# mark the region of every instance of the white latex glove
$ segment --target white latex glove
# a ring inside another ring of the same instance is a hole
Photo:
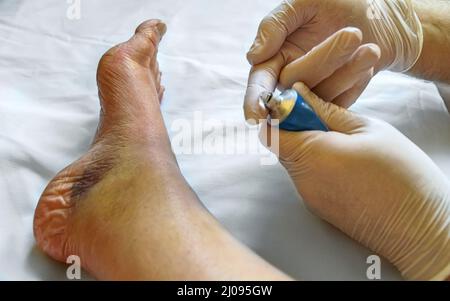
[[[263,119],[268,114],[264,107],[257,99],[263,91],[273,91],[279,81],[280,88],[291,86],[298,81],[303,82],[325,101],[332,102],[344,107],[348,107],[355,102],[367,85],[374,73],[380,70],[405,71],[412,67],[420,56],[423,45],[423,34],[421,24],[410,0],[286,0],[265,18],[260,25],[255,41],[247,56],[253,67],[250,73],[244,108],[247,119]],[[358,33],[353,28],[353,34],[339,32],[348,27],[355,27],[362,31]]]
[[[391,261],[407,279],[442,280],[450,275],[450,182],[428,156],[403,135],[387,123],[357,115],[333,104],[322,101],[303,84],[298,83],[293,86],[318,114],[331,130],[330,132],[279,132],[279,154],[281,163],[287,170],[304,201],[313,212],[338,228],[354,239]],[[265,126],[261,133],[266,133]]]

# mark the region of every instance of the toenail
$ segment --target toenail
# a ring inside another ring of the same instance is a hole
[[[167,30],[167,26],[163,23],[161,22],[156,25],[156,29],[157,29],[160,36],[161,37],[163,37]]]

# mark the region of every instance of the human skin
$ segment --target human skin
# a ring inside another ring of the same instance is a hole
[[[313,109],[322,121],[327,124],[329,131],[276,131],[279,142],[274,149],[268,148],[279,156],[280,162],[286,169],[304,204],[317,216],[333,225],[352,238],[395,265],[406,279],[415,280],[444,280],[450,271],[450,181],[426,154],[406,137],[386,122],[357,114],[320,99],[304,84],[296,83],[293,87]],[[261,134],[263,144],[273,139],[263,139],[274,130],[270,127],[262,127]]]
[[[411,75],[429,80],[450,84],[450,8],[450,3],[447,1],[429,1],[417,0],[414,1],[417,13],[421,21],[424,33],[424,43],[422,52],[418,61],[408,73]]]
[[[343,101],[331,98],[326,93],[334,93],[342,91],[341,87],[328,84],[326,89],[317,88],[318,82],[309,83],[310,78],[324,77],[322,73],[325,68],[304,68],[317,65],[314,61],[321,63],[315,56],[305,55],[323,47],[323,40],[345,27],[351,26],[361,29],[363,34],[363,43],[377,43],[372,35],[367,24],[367,2],[354,0],[290,0],[282,2],[276,14],[270,13],[261,23],[255,42],[247,55],[252,67],[244,106],[246,117],[252,120],[260,120],[267,115],[267,111],[257,99],[262,91],[272,91],[278,81],[285,87],[302,80],[318,95],[325,100],[346,108],[350,106],[362,92],[369,81],[362,76],[355,76],[354,72],[344,72],[355,81],[359,78],[363,78],[363,84],[356,85],[355,93],[346,93]],[[414,0],[415,8],[423,27],[424,40],[423,49],[418,60],[408,73],[413,76],[444,83],[450,83],[450,62],[449,58],[450,48],[450,5],[448,1],[426,1]],[[375,68],[375,73],[386,68],[395,59],[395,53],[386,49],[382,48],[381,55]],[[293,60],[297,60],[303,64],[292,67]],[[328,78],[324,80],[338,83],[342,81],[340,76],[336,82]],[[330,56],[331,60],[338,62],[337,57]],[[307,62],[311,57],[314,62]],[[353,62],[348,66],[356,66]],[[324,172],[328,171],[325,167]]]
[[[408,72],[410,75],[442,83],[450,84],[450,17],[450,3],[447,1],[419,1],[414,1],[418,15],[422,23],[424,34],[424,43],[422,52],[418,61],[412,69]],[[449,102],[446,102],[447,108],[450,108]],[[450,281],[450,274],[447,280]]]
[[[354,103],[365,89],[374,74],[389,67],[398,55],[392,41],[381,43],[372,33],[367,11],[369,2],[357,0],[288,0],[282,2],[277,8],[261,21],[255,41],[247,55],[252,67],[250,72],[244,106],[244,112],[247,120],[262,120],[269,113],[257,99],[263,91],[273,91],[276,86],[290,87],[297,82],[304,82],[313,92],[326,101],[348,108]],[[414,6],[423,28],[424,40],[423,49],[416,64],[407,72],[412,76],[450,84],[450,62],[449,58],[450,46],[450,5],[449,1],[429,0],[414,0]],[[337,44],[330,47],[324,44],[326,39],[349,27],[360,29],[361,36],[359,44],[351,43],[359,49],[349,47],[348,52],[343,53],[340,47],[348,37],[341,38]],[[326,55],[316,55],[318,51]]]
[[[127,280],[288,280],[287,276],[273,267],[232,237],[213,217],[205,208],[182,176],[173,153],[160,110],[160,103],[164,90],[160,83],[161,76],[156,59],[159,41],[166,29],[160,20],[149,20],[138,27],[135,34],[130,40],[111,49],[104,55],[99,64],[97,77],[101,109],[101,117],[96,136],[90,150],[78,160],[66,168],[51,180],[41,197],[35,212],[34,232],[38,247],[54,259],[64,262],[69,255],[78,255],[84,269],[98,279]]]
[[[128,42],[110,50],[100,62],[98,76],[102,113],[99,129],[92,147],[87,154],[57,175],[49,184],[42,196],[36,211],[34,228],[38,246],[55,259],[63,261],[70,255],[79,255],[84,268],[99,279],[143,279],[244,280],[267,279],[283,280],[289,278],[271,266],[230,236],[203,207],[180,173],[172,152],[159,109],[158,100],[162,98],[163,89],[160,85],[160,76],[155,55],[159,35],[155,28],[160,27],[160,31],[164,31],[160,22],[150,21],[139,27],[135,36]]]

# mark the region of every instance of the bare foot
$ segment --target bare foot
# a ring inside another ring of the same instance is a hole
[[[122,231],[127,225],[123,214],[134,215],[135,204],[132,199],[117,201],[117,196],[145,184],[135,178],[151,180],[148,170],[159,168],[164,169],[166,173],[177,172],[176,162],[171,152],[170,146],[159,108],[159,104],[164,92],[157,60],[157,47],[166,29],[164,24],[157,20],[150,20],[140,25],[130,40],[111,49],[103,56],[99,64],[97,77],[101,104],[101,117],[97,133],[92,146],[85,155],[62,171],[51,180],[41,197],[35,212],[34,223],[34,232],[38,247],[58,261],[65,261],[69,255],[80,255],[83,267],[97,274],[96,262],[101,262],[97,256],[117,256],[104,248],[111,248]],[[115,227],[122,227],[121,231],[116,231]],[[133,198],[131,192],[127,198]],[[137,187],[131,188],[131,183]]]
[[[98,84],[102,110],[98,130],[92,146],[85,155],[59,173],[48,185],[41,197],[35,212],[34,233],[39,248],[55,259],[64,262],[70,254],[79,256],[83,267],[95,277],[102,279],[211,280],[263,280],[287,279],[287,277],[235,240],[204,208],[181,174],[171,148],[161,114],[159,104],[164,90],[161,85],[156,54],[159,41],[166,28],[160,21],[151,20],[140,25],[131,39],[107,52],[101,60],[98,70]]]

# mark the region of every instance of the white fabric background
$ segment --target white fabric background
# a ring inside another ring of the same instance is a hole
[[[163,110],[168,126],[177,118],[193,119],[193,111],[201,111],[205,119],[212,118],[237,124],[243,124],[242,103],[249,66],[245,59],[246,50],[250,46],[260,19],[277,4],[278,0],[235,0],[219,1],[197,0],[81,0],[81,20],[69,20],[66,15],[67,1],[49,0],[28,1],[22,0],[1,0],[0,5],[0,279],[65,279],[65,266],[54,262],[35,249],[32,233],[33,211],[42,190],[54,174],[86,151],[96,128],[99,109],[95,78],[97,61],[109,47],[128,38],[140,22],[148,18],[156,17],[166,21],[169,29],[160,50],[160,61],[167,89]],[[258,155],[227,156],[209,155],[179,155],[178,159],[184,175],[208,208],[233,234],[267,260],[294,277],[310,280],[366,280],[366,257],[371,253],[308,212],[299,199],[285,172],[279,165],[261,167]],[[450,177],[450,117],[434,85],[399,75],[385,73],[377,76],[354,110],[389,121],[427,152]],[[384,280],[401,279],[394,268],[383,261],[382,276]]]

